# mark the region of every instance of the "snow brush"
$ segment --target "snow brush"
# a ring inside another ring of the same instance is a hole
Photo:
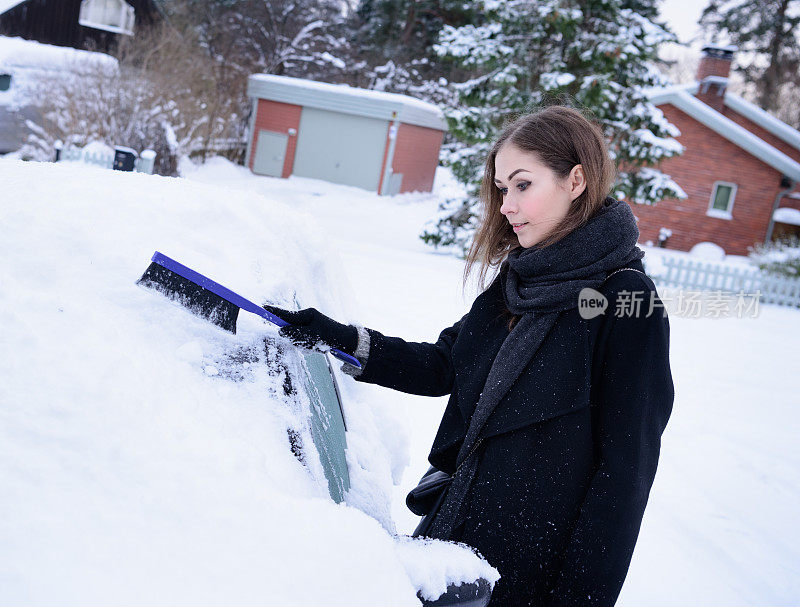
[[[280,327],[286,326],[290,324],[261,307],[201,274],[156,251],[151,258],[151,263],[137,283],[157,291],[182,305],[197,315],[205,318],[214,324],[231,333],[236,333],[236,323],[240,309],[253,313]],[[360,368],[361,364],[356,358],[332,347],[331,352],[336,358]]]

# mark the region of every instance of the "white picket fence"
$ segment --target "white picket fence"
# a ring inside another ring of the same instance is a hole
[[[660,260],[665,271],[651,275],[652,280],[662,287],[673,287],[692,290],[719,291],[735,294],[741,292],[748,294],[760,293],[759,300],[763,303],[771,303],[788,306],[800,307],[800,278],[779,277],[767,274],[756,269],[742,268],[683,258],[665,256]]]
[[[85,151],[77,147],[66,147],[61,150],[59,160],[62,161],[76,161],[111,169],[114,162],[114,154],[109,154]],[[153,173],[156,154],[150,150],[144,150],[141,155],[134,159],[134,171],[149,174]]]

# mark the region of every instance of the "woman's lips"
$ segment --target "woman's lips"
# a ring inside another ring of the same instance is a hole
[[[528,224],[528,222],[524,222],[526,223],[518,224],[519,225],[512,224],[513,229],[516,233],[517,232],[523,228],[524,226]]]

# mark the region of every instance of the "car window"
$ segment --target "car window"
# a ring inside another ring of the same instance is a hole
[[[327,481],[330,495],[337,502],[342,502],[346,491],[351,487],[345,455],[346,445],[346,426],[338,390],[328,359],[325,354],[316,351],[302,350],[306,371],[301,379],[311,404],[311,417],[310,422],[312,438],[318,452]]]

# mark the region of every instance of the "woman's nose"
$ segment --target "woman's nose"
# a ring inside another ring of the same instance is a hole
[[[500,208],[500,212],[504,215],[507,215],[508,213],[512,213],[516,211],[516,203],[514,203],[511,196],[507,194],[503,199],[503,202]]]

